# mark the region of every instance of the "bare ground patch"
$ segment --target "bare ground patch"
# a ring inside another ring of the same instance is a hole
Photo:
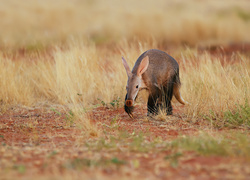
[[[41,109],[27,110],[29,109],[13,109],[0,116],[0,152],[0,163],[1,169],[0,173],[2,177],[9,179],[20,177],[27,178],[39,177],[43,179],[50,178],[66,179],[73,178],[79,179],[83,177],[90,178],[104,179],[113,178],[134,179],[143,178],[155,178],[164,179],[168,178],[191,179],[224,179],[247,179],[250,174],[249,157],[244,159],[244,156],[226,156],[213,154],[205,155],[195,151],[190,151],[168,147],[163,144],[167,142],[172,142],[177,139],[185,136],[192,137],[197,137],[201,132],[207,132],[211,134],[225,133],[230,130],[223,129],[219,131],[212,128],[206,120],[201,120],[194,122],[189,121],[181,112],[181,106],[174,110],[174,115],[168,117],[164,120],[146,119],[146,108],[141,105],[136,106],[135,118],[131,119],[124,112],[123,108],[113,109],[102,107],[96,108],[91,111],[90,117],[101,131],[100,137],[89,137],[85,136],[83,131],[74,124],[70,125],[67,121],[67,116],[65,112],[57,113],[51,110]],[[235,130],[239,132],[243,130]]]

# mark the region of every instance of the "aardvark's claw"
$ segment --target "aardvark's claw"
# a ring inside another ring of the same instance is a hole
[[[132,113],[128,113],[129,117],[133,119],[133,114]]]

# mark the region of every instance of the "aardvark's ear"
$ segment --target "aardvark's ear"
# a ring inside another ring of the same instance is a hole
[[[130,78],[132,75],[132,73],[125,59],[122,57],[122,62],[125,68],[128,78]]]
[[[143,73],[147,70],[149,63],[149,57],[147,56],[143,58],[138,68],[137,72],[137,76],[141,77]]]

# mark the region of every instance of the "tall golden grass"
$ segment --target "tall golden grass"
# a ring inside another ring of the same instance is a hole
[[[205,52],[201,54],[197,54],[196,50],[190,55],[185,55],[185,53],[190,53],[190,51],[186,52],[182,52],[183,56],[180,60],[182,63],[182,67],[186,69],[182,71],[182,80],[183,84],[182,89],[185,98],[186,97],[190,103],[191,101],[190,107],[186,108],[187,112],[185,112],[193,117],[198,117],[201,115],[208,115],[211,111],[220,117],[223,116],[223,113],[228,110],[233,110],[237,106],[245,104],[250,97],[249,91],[250,85],[249,87],[250,78],[249,73],[250,65],[250,61],[249,57],[240,54],[234,55],[237,57],[223,58],[219,57],[215,57],[210,54]]]
[[[110,102],[118,97],[122,99],[125,94],[125,88],[127,77],[121,62],[121,56],[124,56],[128,61],[131,67],[140,54],[149,48],[150,44],[130,44],[126,42],[120,44],[111,50],[107,47],[97,47],[92,44],[86,44],[75,41],[70,44],[68,50],[56,48],[50,60],[44,60],[42,56],[39,60],[32,61],[28,60],[16,61],[7,58],[2,55],[0,57],[0,67],[2,70],[0,74],[0,85],[1,89],[0,93],[1,101],[7,104],[21,104],[29,106],[35,105],[40,102],[45,102],[68,105],[77,105],[85,107],[98,103],[98,98],[105,102]],[[187,48],[182,50],[174,50],[172,53],[180,64],[180,70],[182,85],[181,89],[183,96],[190,104],[187,109],[194,117],[200,114],[206,114],[210,109],[218,113],[232,108],[237,104],[242,104],[250,97],[248,95],[250,78],[249,74],[250,62],[249,57],[239,54],[222,62],[219,57],[214,57],[207,52],[198,53],[196,49],[191,49]]]

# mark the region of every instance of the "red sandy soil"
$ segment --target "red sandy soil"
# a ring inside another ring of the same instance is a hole
[[[217,156],[201,156],[194,152],[185,152],[178,160],[178,167],[173,166],[170,161],[163,159],[172,153],[169,150],[156,152],[152,151],[147,152],[125,151],[121,149],[110,151],[105,149],[101,150],[89,150],[84,147],[84,143],[88,141],[99,141],[98,137],[90,137],[84,136],[84,131],[73,125],[71,126],[66,122],[67,118],[65,113],[60,114],[47,109],[25,109],[19,108],[8,111],[0,116],[0,176],[7,178],[14,179],[18,177],[28,178],[41,177],[47,178],[52,177],[72,177],[75,179],[81,179],[82,177],[91,178],[104,179],[108,178],[142,179],[146,178],[153,179],[157,178],[162,179],[246,179],[250,177],[249,161],[242,158]],[[178,107],[179,110],[174,109],[174,115],[168,117],[169,119],[165,121],[150,119],[146,119],[146,107],[141,105],[136,107],[134,119],[129,118],[122,108],[114,109],[115,108],[100,107],[92,110],[90,117],[102,132],[106,131],[108,134],[101,133],[100,136],[105,138],[113,133],[113,131],[125,130],[130,133],[137,132],[144,132],[148,142],[160,137],[164,140],[171,140],[184,135],[193,136],[197,135],[200,131],[211,131],[211,127],[204,121],[188,122],[182,113],[180,112],[183,107]],[[110,159],[115,157],[128,163],[114,166],[90,167],[85,166],[77,170],[65,167],[67,163],[76,158],[86,158],[91,159],[96,157],[106,159]],[[111,121],[117,120],[118,129],[111,128]],[[25,166],[25,170],[22,170],[22,166]]]

